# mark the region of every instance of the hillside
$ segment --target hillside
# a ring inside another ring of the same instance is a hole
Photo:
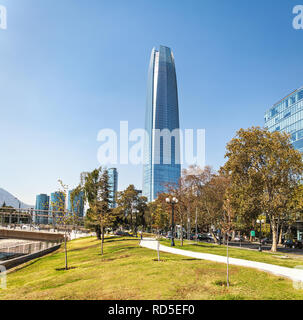
[[[7,205],[10,206],[17,208],[19,207],[19,200],[14,196],[7,191],[1,188],[0,189],[0,206],[2,206],[5,201],[6,206]],[[21,208],[25,209],[30,208],[35,206],[24,204],[26,203],[21,202]]]

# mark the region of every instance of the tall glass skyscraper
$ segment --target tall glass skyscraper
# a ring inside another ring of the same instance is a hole
[[[168,129],[171,134],[175,129],[179,129],[179,112],[177,82],[174,57],[170,48],[161,46],[159,50],[154,49],[152,50],[148,74],[147,98],[146,111],[146,119],[145,128],[148,135],[145,139],[143,178],[143,195],[147,197],[150,202],[156,199],[158,194],[166,191],[165,184],[177,184],[181,174],[180,155],[180,136],[177,134],[172,136],[168,141],[162,136],[158,134],[160,130]]]
[[[70,190],[68,193],[68,210],[69,212],[73,212],[79,217],[83,217],[84,215],[84,193],[82,190],[78,195],[74,197],[73,206],[72,205],[71,194],[73,191],[74,190]]]
[[[47,222],[51,223],[49,224],[56,223],[56,221],[53,221],[53,217],[61,215],[60,214],[60,212],[64,213],[66,204],[65,194],[63,192],[59,191],[51,194],[50,200],[50,204],[49,221]]]
[[[49,207],[49,196],[46,194],[41,194],[36,196],[36,201],[35,210],[43,210],[41,211],[35,211],[34,222],[38,224],[47,224],[48,222],[48,216],[47,218]]]
[[[266,112],[265,117],[265,127],[271,132],[277,131],[286,132],[291,134],[291,140],[294,147],[296,149],[303,153],[303,87],[294,91],[274,105]]]
[[[110,191],[111,205],[112,208],[116,208],[116,195],[118,188],[118,172],[116,168],[111,168],[109,169],[108,170],[109,177]]]

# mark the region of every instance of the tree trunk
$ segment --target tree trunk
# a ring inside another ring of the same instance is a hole
[[[97,240],[101,240],[101,232],[100,225],[97,225],[95,229],[97,238]]]
[[[102,222],[101,225],[101,239],[102,237],[101,242],[101,255],[103,255],[104,240],[104,228]]]
[[[229,289],[229,244],[228,235],[227,238],[227,286]]]
[[[183,248],[183,220],[181,220],[181,245]]]
[[[226,232],[224,232],[223,237],[223,245],[227,244],[226,243]]]
[[[190,224],[190,203],[187,209],[187,240],[190,240],[191,227]]]
[[[65,255],[65,270],[68,270],[68,265],[67,250],[67,238],[66,229],[65,232],[64,239]]]
[[[136,212],[135,221],[135,236],[137,239],[137,214]]]
[[[232,240],[234,240],[236,235],[236,232],[234,231],[232,231]]]
[[[213,231],[211,230],[210,232],[212,236],[215,243],[216,243],[217,245],[218,241]]]
[[[277,252],[277,225],[275,221],[272,221],[272,246],[271,251],[273,252]]]
[[[280,229],[279,236],[279,240],[278,244],[281,245],[282,245],[282,241],[283,231],[283,224],[282,222]]]

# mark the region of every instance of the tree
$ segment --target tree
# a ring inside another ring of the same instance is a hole
[[[75,224],[73,225],[81,224],[79,223],[83,222],[83,218],[79,216],[82,209],[83,211],[84,201],[84,192],[81,185],[80,185],[71,191],[70,196],[71,209],[73,214],[74,219],[73,223]]]
[[[138,226],[142,226],[143,229],[146,228],[147,224],[145,218],[146,218],[147,206],[147,201],[148,201],[147,197],[143,196],[138,196],[137,200],[136,209],[138,211],[137,214],[136,224],[138,224]]]
[[[111,207],[110,188],[108,171],[105,169],[104,171],[101,167],[87,174],[83,188],[84,194],[84,200],[88,202],[90,207],[87,213],[87,218],[88,224],[99,225],[101,234],[101,256],[104,252],[104,243],[105,227],[110,225],[113,221],[113,211]]]
[[[192,227],[191,221],[193,221],[193,217],[195,214],[196,229],[198,220],[197,219],[199,196],[198,180],[197,177],[201,173],[202,169],[195,165],[191,165],[188,169],[184,169],[182,172],[182,176],[181,178],[183,186],[183,190],[186,194],[186,197],[183,198],[183,204],[185,208],[187,215],[186,217],[187,221],[187,228],[186,226],[187,234],[187,239],[190,240],[190,236]]]
[[[124,191],[118,192],[117,197],[117,208],[114,210],[122,224],[129,226],[137,237],[138,226],[145,224],[144,218],[145,212],[147,208],[147,198],[139,196],[139,191],[135,189],[134,185],[129,185]]]
[[[178,203],[174,205],[175,207],[175,218],[176,222],[180,225],[181,233],[181,246],[183,246],[184,240],[184,236],[183,231],[186,219],[187,218],[189,217],[190,213],[190,206],[191,196],[190,191],[186,183],[184,176],[183,177],[182,175],[177,184],[175,184],[167,185],[167,190],[168,188],[169,193],[172,197],[176,197],[178,201]],[[171,210],[171,205],[169,205],[169,209]]]
[[[223,219],[221,223],[221,227],[225,234],[227,234],[227,247],[226,245],[227,251],[227,287],[229,287],[229,234],[230,232],[233,228],[233,221],[235,217],[235,215],[231,205],[228,192],[227,191],[224,201],[223,208],[224,210]]]
[[[67,198],[68,186],[63,183],[62,180],[58,180],[60,185],[60,189],[58,195],[60,195],[56,197],[56,200],[51,202],[51,207],[56,210],[53,213],[53,219],[60,224],[63,224],[64,228],[64,240],[65,262],[65,270],[68,270],[68,260],[67,239],[67,228],[68,224],[72,222],[74,219],[73,213],[72,212],[68,212],[65,208],[65,201]]]
[[[196,219],[201,229],[206,228],[210,231],[215,242],[217,244],[217,239],[213,230],[220,228],[220,224],[223,218],[224,211],[223,208],[224,199],[229,181],[226,177],[221,174],[217,174],[212,168],[208,166],[202,169],[197,166],[191,166],[188,170],[184,170],[182,179],[184,180],[185,190],[187,192],[181,192],[187,198],[182,202],[187,209],[190,207],[195,208],[198,213]]]
[[[169,217],[168,212],[166,209],[166,207],[163,202],[158,199],[155,200],[155,201],[148,204],[148,210],[150,210],[151,214],[151,220],[152,228],[157,230],[157,234],[158,233],[162,230],[167,230],[169,226]]]
[[[239,208],[242,216],[250,218],[264,212],[270,220],[272,231],[273,244],[271,251],[277,252],[277,238],[279,226],[285,217],[288,206],[291,201],[294,190],[299,185],[303,169],[303,165],[300,153],[293,148],[288,134],[276,132],[271,133],[267,130],[259,127],[253,127],[246,130],[242,129],[238,131],[236,136],[227,146],[227,151],[225,157],[228,159],[222,170],[226,176],[230,178],[230,183],[229,192],[231,204],[235,209]],[[240,201],[234,200],[238,197]]]

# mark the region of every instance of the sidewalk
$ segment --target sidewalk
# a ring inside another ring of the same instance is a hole
[[[299,281],[303,282],[303,265],[301,269],[295,269],[274,265],[252,261],[240,259],[233,258],[229,258],[229,265],[235,265],[245,267],[254,268],[259,270],[268,272],[276,275],[286,277],[294,281]],[[198,259],[206,260],[221,263],[227,263],[227,257],[210,254],[190,251],[178,249],[166,246],[160,245],[160,251],[173,254],[185,256]],[[140,242],[140,246],[148,249],[157,250],[157,242],[155,239],[145,238]]]

